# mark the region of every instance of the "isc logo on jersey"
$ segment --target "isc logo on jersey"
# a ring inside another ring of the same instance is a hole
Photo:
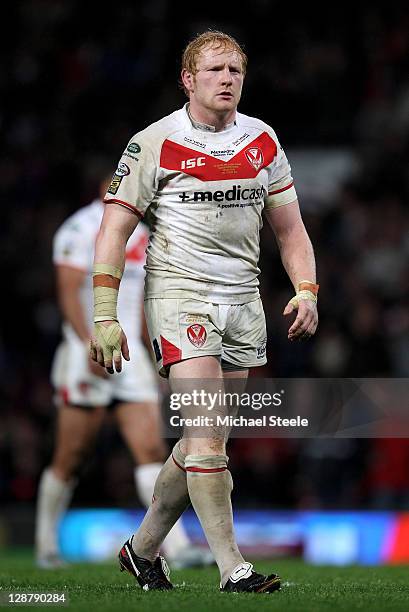
[[[192,158],[185,160],[184,159],[181,163],[181,169],[192,168],[205,165],[206,161],[205,157],[198,157],[196,158]]]

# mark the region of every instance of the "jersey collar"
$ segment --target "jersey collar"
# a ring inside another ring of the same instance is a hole
[[[184,106],[185,111],[193,128],[194,128],[200,131],[211,132],[216,133],[216,130],[214,126],[203,123],[197,122],[192,116],[190,112],[190,105],[188,101]],[[219,133],[227,131],[233,127],[237,125],[237,119],[227,125],[226,125],[224,129],[217,133]]]

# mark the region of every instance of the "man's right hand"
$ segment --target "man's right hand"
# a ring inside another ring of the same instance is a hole
[[[130,359],[128,346],[126,337],[121,327],[117,321],[102,321],[94,324],[94,333],[91,338],[90,347],[90,356],[92,360],[98,363],[105,368],[108,373],[113,374],[115,368],[116,372],[120,372],[122,368],[122,363],[121,354],[127,362]]]

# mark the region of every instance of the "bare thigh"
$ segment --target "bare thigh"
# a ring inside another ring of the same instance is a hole
[[[157,402],[146,402],[130,403],[128,402],[119,404],[116,409],[116,416],[119,428],[124,439],[133,456],[135,462],[141,465],[154,462],[163,462],[166,452],[166,446],[161,436],[160,417],[160,408]]]
[[[202,390],[207,394],[214,394],[224,390],[223,374],[219,360],[212,356],[204,356],[186,360],[172,365],[170,369],[169,381],[172,393],[187,393],[192,394],[194,390]],[[183,453],[191,455],[214,455],[225,454],[225,435],[222,427],[210,426],[211,427],[186,428],[181,442],[181,449]],[[224,412],[217,404],[210,412],[204,403],[200,406],[182,407],[180,415],[184,418],[191,418],[198,416],[215,418],[216,414]]]
[[[63,480],[69,480],[74,474],[84,459],[95,439],[100,427],[105,414],[105,408],[101,406],[88,410],[83,409],[67,405],[63,405],[58,409],[56,440],[54,453],[52,461],[52,468],[57,477]]]

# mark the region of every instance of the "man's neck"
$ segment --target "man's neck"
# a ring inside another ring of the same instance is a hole
[[[196,107],[196,106],[190,102],[187,107],[189,116],[193,124],[196,128],[211,131],[219,132],[224,130],[231,126],[235,121],[236,111],[229,111],[225,113],[217,113]]]

